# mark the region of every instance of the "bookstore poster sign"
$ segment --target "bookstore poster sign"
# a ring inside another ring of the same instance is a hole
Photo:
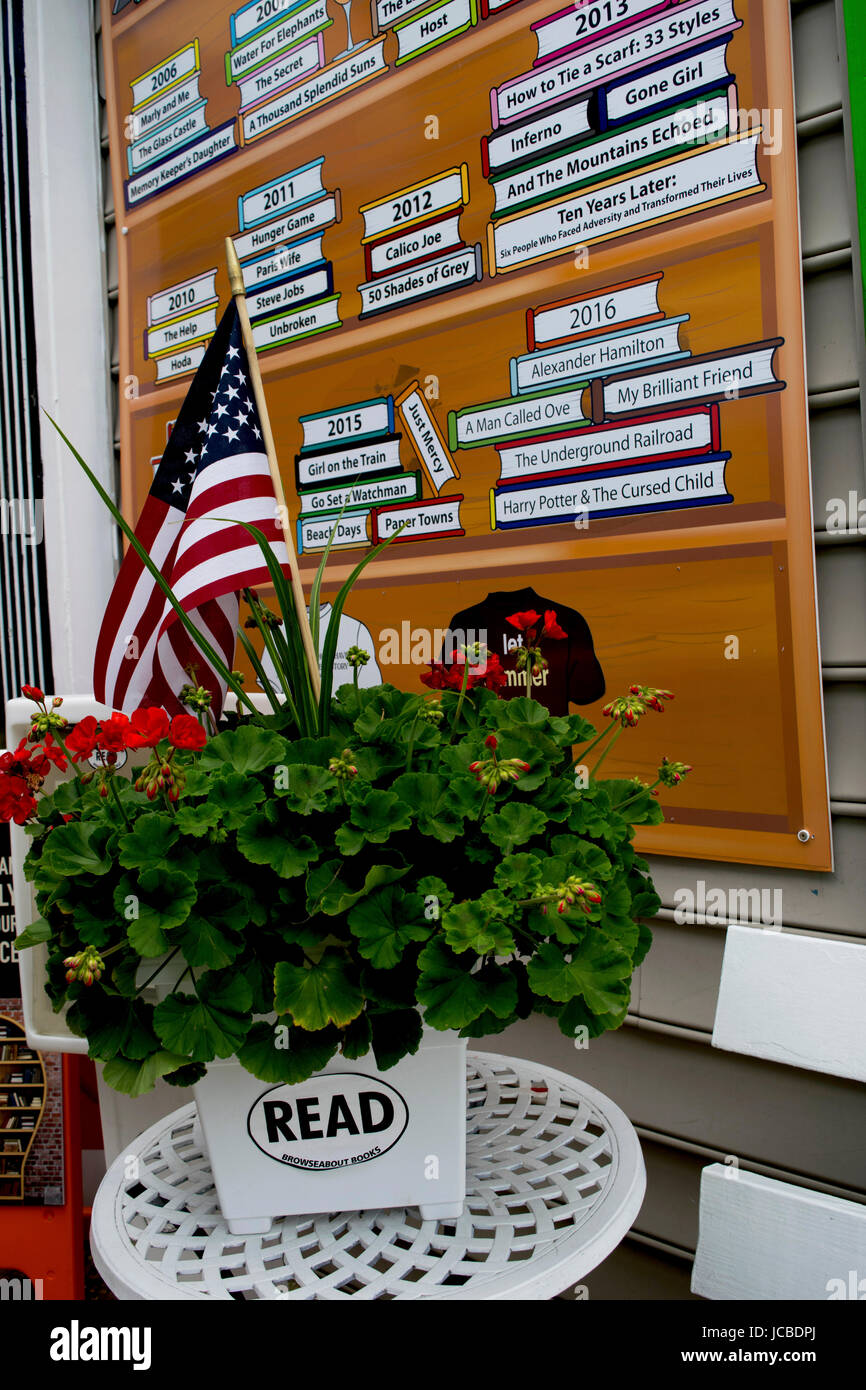
[[[321,0],[174,0],[112,12],[102,0],[114,202],[126,210],[119,244],[122,468],[125,510],[137,516],[180,403],[230,294],[220,248],[227,233],[237,245],[304,580],[309,583],[331,537],[334,582],[383,538],[394,542],[355,587],[346,623],[364,638],[381,679],[413,690],[456,615],[471,613],[491,635],[515,694],[517,635],[499,625],[529,592],[569,616],[575,650],[535,693],[552,708],[575,707],[598,724],[604,701],[637,681],[677,692],[665,719],[647,720],[612,752],[605,769],[652,780],[662,755],[684,757],[695,771],[665,806],[666,824],[640,832],[640,848],[674,855],[823,870],[832,866],[814,591],[789,5],[779,0],[348,0],[339,7]]]
[[[20,999],[21,989],[17,953],[14,942],[18,930],[15,919],[8,825],[1,825],[0,830],[0,999]]]

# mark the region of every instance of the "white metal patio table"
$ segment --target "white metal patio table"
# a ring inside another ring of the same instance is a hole
[[[282,1299],[545,1300],[575,1285],[620,1243],[639,1212],[645,1189],[645,1171],[637,1135],[624,1113],[604,1095],[563,1072],[545,1066],[488,1053],[468,1053],[467,1192],[464,1215],[457,1219],[424,1222],[414,1208],[276,1218],[268,1235],[232,1236],[222,1218],[194,1104],[188,1104],[143,1132],[113,1164],[100,1185],[92,1210],[91,1245],[94,1261],[107,1286],[122,1300]]]

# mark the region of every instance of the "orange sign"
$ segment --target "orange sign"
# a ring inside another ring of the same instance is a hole
[[[690,761],[695,771],[665,806],[666,824],[641,832],[640,846],[659,853],[827,870],[831,857],[813,571],[789,15],[786,0],[533,0],[252,0],[147,0],[113,14],[104,0],[107,81],[120,255],[121,442],[125,512],[137,517],[173,419],[229,295],[221,244],[231,234],[238,250],[303,575],[309,580],[339,518],[328,580],[333,586],[379,538],[396,537],[355,588],[338,644],[371,650],[364,677],[413,688],[457,618],[472,618],[510,669],[519,637],[503,624],[503,611],[542,602],[567,616],[568,650],[535,693],[552,708],[576,708],[598,723],[603,700],[637,682],[675,689],[676,703],[618,744],[605,769],[651,779],[663,753]]]

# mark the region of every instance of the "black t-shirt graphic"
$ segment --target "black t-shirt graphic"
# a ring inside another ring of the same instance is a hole
[[[540,615],[539,632],[547,610],[555,610],[557,623],[566,634],[565,640],[541,637],[536,641],[548,663],[547,668],[533,677],[532,696],[555,716],[569,713],[569,702],[580,705],[591,704],[605,694],[605,679],[594,650],[592,636],[588,625],[580,613],[554,599],[540,596],[531,587],[519,590],[490,593],[480,602],[454,615],[445,641],[444,654],[447,660],[453,643],[456,651],[463,642],[485,641],[492,654],[498,655],[507,677],[507,685],[498,693],[504,698],[525,695],[527,691],[526,672],[516,670],[516,655],[524,641],[522,634],[506,620],[508,616],[532,610]]]

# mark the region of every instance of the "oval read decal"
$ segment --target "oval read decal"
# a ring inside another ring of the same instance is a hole
[[[399,1092],[379,1079],[356,1073],[336,1073],[316,1077],[302,1085],[280,1085],[260,1095],[248,1115],[248,1133],[259,1149],[275,1161],[302,1169],[334,1169],[375,1159],[394,1147],[408,1124],[408,1106]]]

